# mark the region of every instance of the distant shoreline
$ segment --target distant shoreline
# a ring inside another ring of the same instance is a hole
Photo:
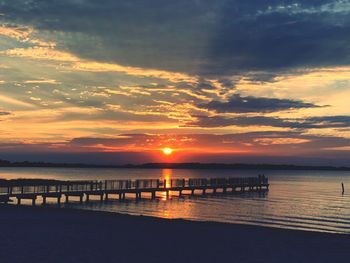
[[[203,169],[228,170],[226,169],[235,170],[312,170],[335,171],[350,171],[350,167],[342,166],[310,166],[302,165],[280,164],[251,164],[237,163],[233,164],[221,163],[156,163],[134,164],[112,165],[85,164],[81,163],[57,163],[35,162],[12,162],[0,160],[0,168],[70,168],[108,168],[131,169]]]

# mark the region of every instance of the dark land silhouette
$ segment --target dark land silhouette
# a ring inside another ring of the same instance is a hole
[[[350,171],[350,167],[344,166],[308,166],[288,164],[259,164],[237,163],[232,164],[224,163],[155,163],[135,164],[113,165],[102,165],[79,163],[59,163],[37,162],[30,162],[26,161],[22,162],[12,162],[4,160],[0,160],[0,167],[24,167],[69,168],[120,168],[131,169],[135,168],[140,169],[163,169],[167,168],[172,169],[231,169],[262,170],[325,170],[346,171]]]

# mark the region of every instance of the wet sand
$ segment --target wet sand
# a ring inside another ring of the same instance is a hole
[[[194,222],[183,220],[170,220],[139,216],[133,216],[102,212],[36,207],[0,206],[0,263],[41,262],[96,262],[168,262],[250,262],[304,262],[308,263],[319,262],[347,262],[350,257],[350,236],[346,235],[330,234],[278,229],[241,225],[206,222]]]

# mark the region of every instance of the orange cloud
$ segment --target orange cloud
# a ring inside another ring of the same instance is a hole
[[[11,27],[4,25],[0,25],[0,36],[4,36],[8,37],[13,38],[19,41],[28,41],[30,36],[33,31],[33,29],[26,27]]]

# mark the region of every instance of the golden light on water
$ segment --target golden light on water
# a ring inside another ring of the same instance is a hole
[[[162,150],[165,155],[171,155],[173,153],[173,149],[166,147],[168,148],[165,148]]]
[[[162,176],[164,180],[165,178],[166,182],[166,186],[168,189],[171,185],[170,184],[170,182],[172,178],[172,171],[173,173],[172,169],[163,169],[162,172]]]
[[[172,171],[172,169],[163,169],[162,172],[162,177],[163,181],[165,178],[166,182],[166,188],[167,188],[171,187]],[[165,192],[162,192],[161,199],[162,200],[167,200],[167,197]],[[171,191],[169,191],[169,195],[171,195]]]

